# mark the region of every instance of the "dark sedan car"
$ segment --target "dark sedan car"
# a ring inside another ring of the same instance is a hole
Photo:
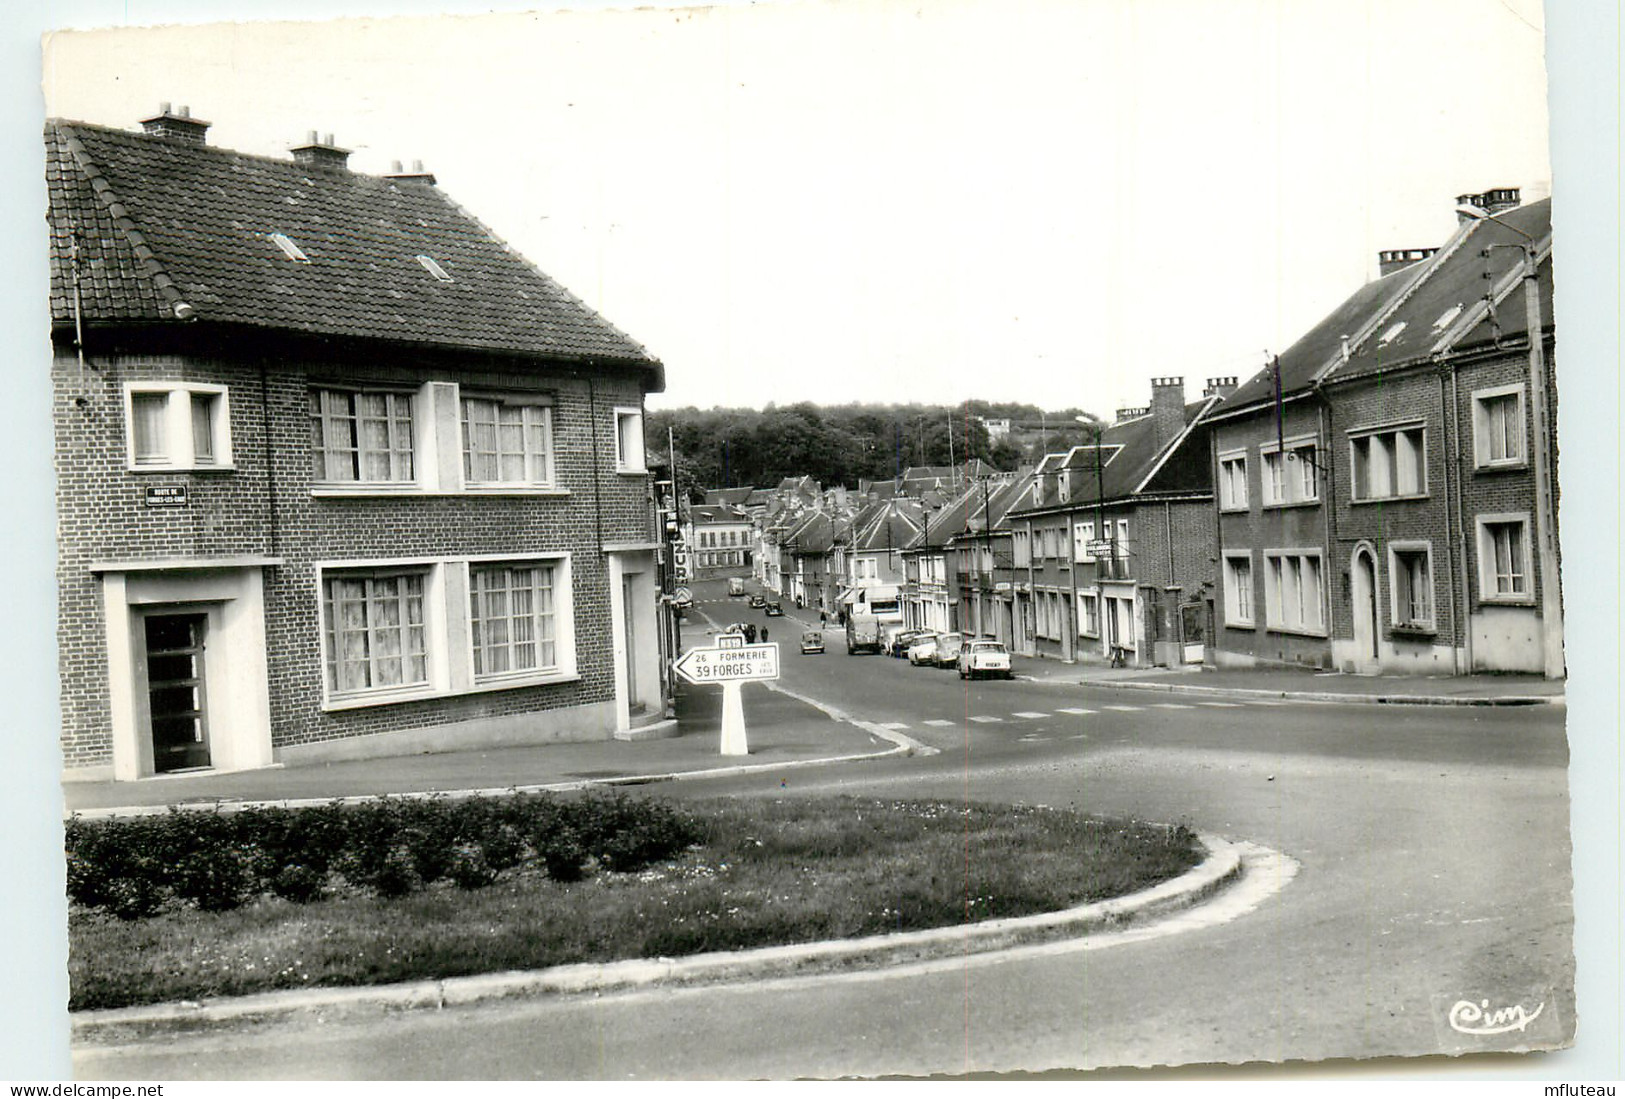
[[[765,612],[767,616],[781,616],[784,614],[781,603],[777,601],[770,601],[765,604]]]

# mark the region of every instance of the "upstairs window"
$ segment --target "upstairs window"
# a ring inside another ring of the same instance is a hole
[[[1524,388],[1521,384],[1474,392],[1473,397],[1473,419],[1475,448],[1475,465],[1480,468],[1521,467],[1526,461],[1523,398]]]
[[[1277,507],[1318,501],[1317,448],[1313,441],[1288,440],[1283,451],[1278,443],[1261,447],[1263,505]]]
[[[313,475],[317,482],[384,484],[412,483],[414,475],[413,397],[408,392],[320,389],[309,392],[309,406],[312,437]]]
[[[463,477],[468,485],[539,485],[551,483],[553,476],[551,407],[544,403],[528,403],[515,398],[465,397],[461,400]]]
[[[617,408],[615,412],[616,442],[616,467],[618,472],[635,473],[646,472],[645,464],[642,410],[634,408]]]
[[[1425,462],[1425,432],[1419,425],[1360,433],[1350,437],[1352,498],[1358,502],[1420,496],[1427,493]]]
[[[1222,510],[1245,510],[1248,505],[1246,458],[1244,452],[1220,456],[1218,462],[1219,480],[1218,484],[1219,504]]]
[[[231,459],[226,387],[193,383],[133,383],[126,388],[127,453],[129,467],[134,470],[191,470],[229,467]]]

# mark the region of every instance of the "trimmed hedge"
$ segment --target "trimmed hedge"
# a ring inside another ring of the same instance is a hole
[[[342,884],[397,898],[444,878],[465,889],[483,888],[514,868],[535,865],[560,882],[579,880],[593,864],[611,872],[630,872],[672,858],[702,838],[697,821],[665,803],[594,791],[576,798],[533,793],[495,798],[398,798],[306,808],[254,807],[233,811],[172,809],[162,816],[97,820],[73,818],[66,824],[67,888],[71,902],[137,920],[180,905],[213,912],[234,908],[269,893],[301,904],[319,899]]]

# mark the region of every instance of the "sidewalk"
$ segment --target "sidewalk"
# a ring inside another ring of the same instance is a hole
[[[592,784],[617,785],[691,777],[704,772],[789,769],[817,762],[906,751],[904,740],[889,740],[847,721],[835,721],[815,707],[763,686],[747,685],[744,696],[749,754],[745,757],[720,755],[720,691],[690,687],[681,699],[677,737],[632,742],[612,740],[448,752],[249,771],[174,776],[135,782],[75,782],[62,785],[67,811],[103,815],[115,809],[138,811],[173,805],[207,806],[219,802],[279,802],[402,794],[546,787],[569,788]]]
[[[1425,705],[1523,705],[1564,703],[1565,682],[1536,675],[1420,676],[1379,675],[1369,676],[1291,668],[1214,668],[1193,665],[1180,668],[1113,668],[1102,662],[1066,663],[1058,659],[1012,656],[1013,671],[1018,678],[1089,686],[1244,697],[1270,697],[1317,701]]]

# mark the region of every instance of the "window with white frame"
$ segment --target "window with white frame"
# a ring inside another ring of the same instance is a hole
[[[1434,604],[1430,546],[1425,543],[1392,543],[1389,547],[1392,622],[1395,629],[1430,630],[1434,628]]]
[[[134,470],[188,470],[228,468],[232,463],[226,386],[164,382],[160,383],[130,383],[125,388],[128,467]]]
[[[1225,601],[1225,625],[1250,626],[1255,625],[1252,559],[1250,553],[1235,554],[1225,553],[1222,560]]]
[[[1116,522],[1116,543],[1115,552],[1118,559],[1125,559],[1130,556],[1129,533],[1129,519],[1120,517]]]
[[[1277,507],[1318,501],[1317,448],[1312,439],[1307,440],[1286,440],[1283,451],[1281,444],[1271,443],[1260,448],[1262,471],[1262,502],[1265,507]]]
[[[464,395],[461,399],[462,455],[464,483],[475,487],[487,485],[549,485],[553,478],[552,410],[548,401],[498,396]]]
[[[1528,603],[1532,600],[1533,591],[1531,578],[1529,524],[1528,515],[1520,514],[1480,515],[1477,519],[1480,596],[1483,601]]]
[[[1272,629],[1295,632],[1324,633],[1326,621],[1321,559],[1319,553],[1269,551],[1265,555],[1266,624]]]
[[[425,621],[425,568],[324,573],[322,584],[327,689],[333,697],[422,686],[429,683],[429,663]]]
[[[1512,385],[1473,392],[1473,411],[1475,465],[1480,468],[1520,467],[1526,462],[1524,395],[1524,385]]]
[[[556,565],[551,562],[488,563],[470,564],[470,621],[473,643],[474,673],[476,677],[556,670],[558,665],[555,590]]]
[[[314,479],[318,482],[339,483],[402,484],[414,481],[413,395],[405,392],[322,388],[310,390],[309,401]]]
[[[1248,505],[1246,458],[1245,451],[1219,455],[1218,463],[1218,486],[1220,507],[1224,510],[1245,510]]]
[[[616,441],[616,466],[618,472],[635,473],[646,473],[644,447],[643,414],[640,408],[616,408],[615,413]]]
[[[1029,531],[1024,530],[1013,531],[1012,549],[1013,557],[1013,565],[1017,567],[1025,567],[1031,565],[1031,544]]]
[[[1086,637],[1099,637],[1098,606],[1098,592],[1090,590],[1077,593],[1077,618],[1079,635]]]
[[[1425,433],[1422,425],[1408,426],[1350,434],[1352,499],[1357,502],[1424,495],[1427,491],[1425,464]]]
[[[1094,541],[1095,522],[1091,520],[1074,523],[1073,532],[1073,549],[1074,561],[1078,563],[1090,563],[1095,561],[1095,556],[1089,551],[1089,544]]]

